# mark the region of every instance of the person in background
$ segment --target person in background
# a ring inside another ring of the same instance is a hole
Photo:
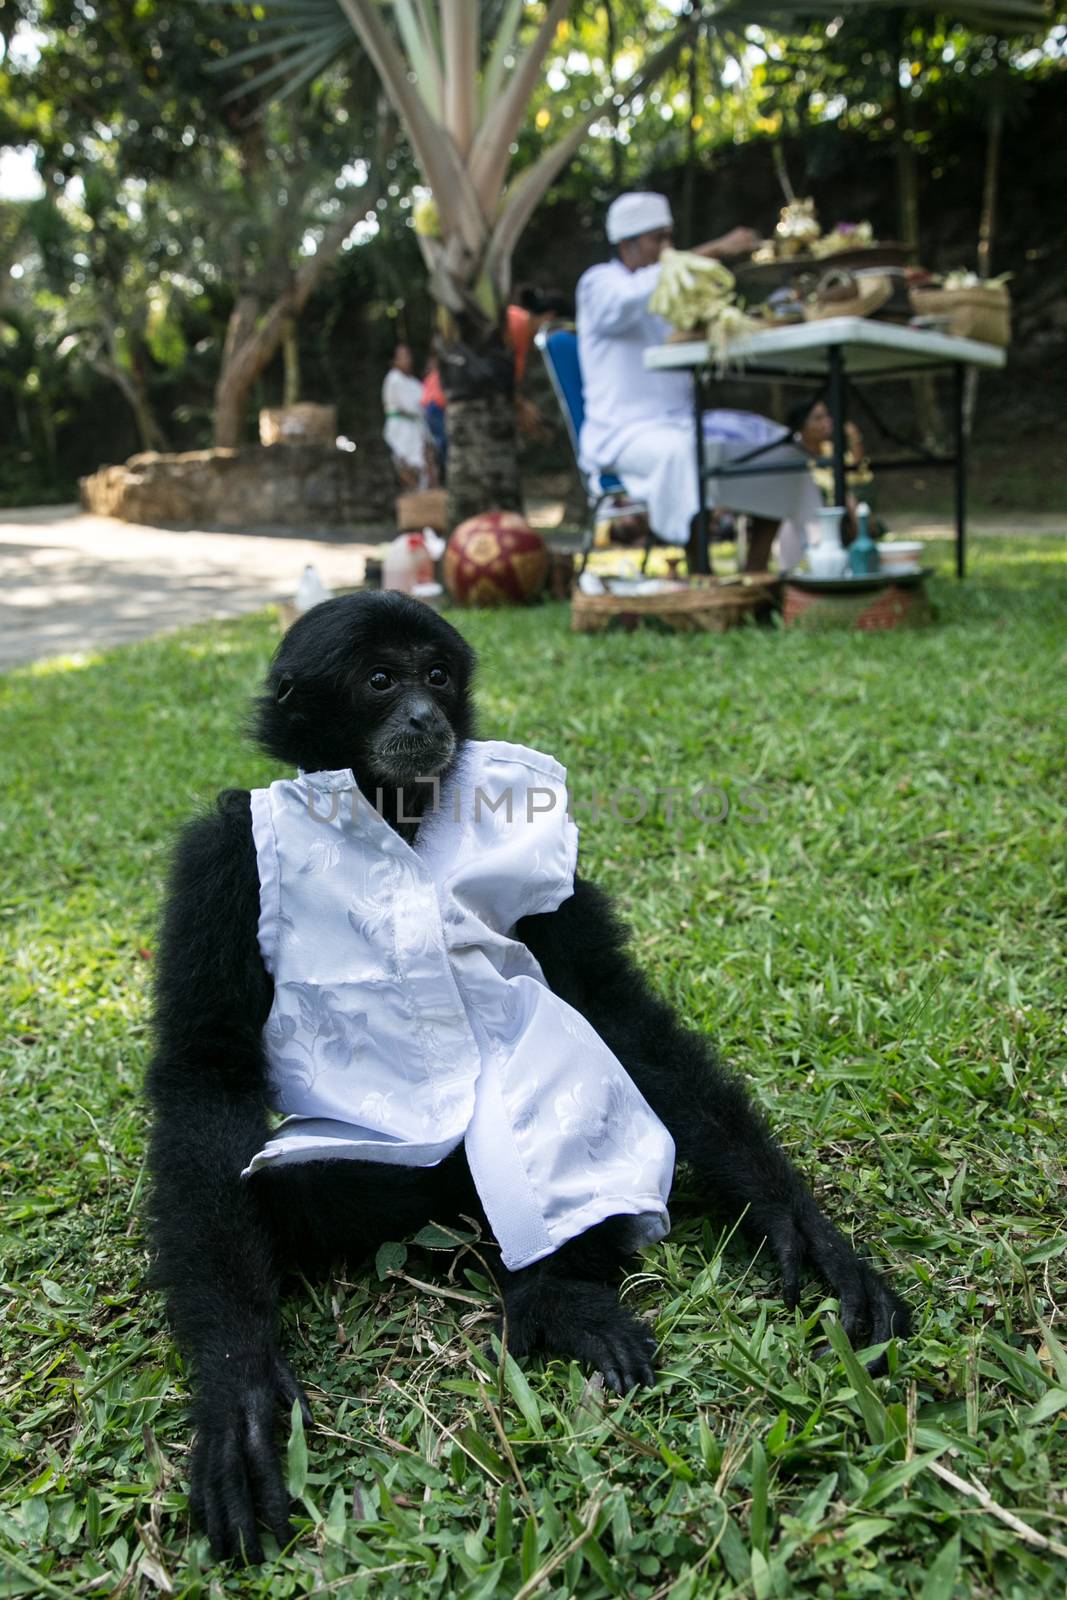
[[[433,447],[422,412],[422,383],[414,375],[414,362],[410,347],[403,343],[396,346],[391,367],[383,383],[382,402],[385,418],[384,436],[393,458],[401,485],[405,489],[425,489],[434,482],[436,475],[433,460]]]
[[[667,342],[670,324],[649,310],[648,301],[660,278],[660,255],[673,239],[673,218],[665,195],[645,192],[620,195],[607,210],[606,228],[614,259],[588,269],[577,289],[577,326],[585,406],[580,446],[584,471],[615,470],[630,494],[648,504],[650,524],[658,538],[691,549],[699,498],[693,431],[693,385],[689,372],[647,370],[643,362],[646,349]],[[805,471],[761,471],[708,486],[727,509],[749,514],[747,571],[765,571],[780,519],[788,517],[802,525],[819,510],[819,494]],[[753,413],[718,409],[704,412],[704,431],[711,459],[725,463],[759,448],[763,453],[753,467],[781,468],[801,461],[782,426]],[[751,229],[740,227],[697,248],[695,253],[722,258],[750,253],[758,239]]]
[[[832,443],[833,427],[831,412],[820,394],[814,394],[796,403],[787,414],[787,425],[800,446],[811,459],[812,477],[828,505],[833,501]],[[863,490],[863,498],[869,501],[873,475],[866,457],[863,436],[855,422],[846,421],[846,516],[842,530],[842,542],[847,546],[856,536],[857,490]],[[871,529],[873,537],[879,537],[886,531],[884,525],[874,520]],[[783,543],[787,534],[783,528]]]
[[[565,296],[554,293],[546,293],[534,288],[524,288],[515,301],[506,307],[506,337],[514,356],[517,419],[520,431],[542,437],[549,431],[539,410],[523,391],[530,350],[537,333],[542,327],[567,318],[572,309]]]
[[[421,392],[421,405],[423,417],[436,455],[439,480],[444,483],[447,472],[447,442],[446,399],[441,381],[439,367],[436,357],[431,357],[427,364]]]

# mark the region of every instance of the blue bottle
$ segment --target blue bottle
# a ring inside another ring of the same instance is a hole
[[[880,557],[877,545],[872,539],[870,533],[870,506],[865,502],[861,502],[857,508],[857,536],[848,551],[849,569],[853,575],[862,576],[876,574],[880,568]]]

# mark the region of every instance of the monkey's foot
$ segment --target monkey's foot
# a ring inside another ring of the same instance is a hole
[[[604,1284],[543,1275],[528,1282],[518,1281],[509,1286],[505,1295],[508,1347],[512,1355],[523,1356],[537,1352],[574,1359],[602,1374],[605,1384],[621,1395],[640,1385],[651,1386],[655,1383],[654,1361],[658,1345],[648,1325],[621,1306],[613,1288]]]

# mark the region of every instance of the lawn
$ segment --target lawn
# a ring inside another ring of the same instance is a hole
[[[567,764],[580,810],[584,870],[623,897],[643,964],[690,1021],[712,1032],[748,1080],[832,1215],[886,1263],[915,1308],[915,1337],[891,1353],[891,1377],[871,1382],[840,1339],[815,1282],[794,1315],[781,1308],[774,1271],[678,1189],[671,1239],[646,1254],[626,1291],[661,1339],[660,1383],[619,1402],[564,1362],[523,1370],[483,1354],[493,1296],[477,1262],[398,1242],[364,1273],[308,1288],[285,1305],[285,1345],[312,1398],[315,1429],[288,1439],[297,1540],[252,1576],[215,1568],[187,1519],[185,1377],[146,1276],[142,1078],[147,1058],[154,927],[170,841],[179,822],[223,786],[263,784],[279,773],[240,738],[239,719],[277,637],[273,616],[193,629],[101,656],[23,670],[1,680],[0,1035],[4,1110],[0,1594],[484,1597],[909,1596],[1062,1596],[1067,1590],[1064,1106],[1067,1095],[1063,778],[1067,549],[1060,542],[979,544],[967,585],[936,579],[940,624],[922,634],[810,636],[754,628],[724,637],[570,636],[563,606],[458,618],[481,655],[481,732],[551,750]],[[650,801],[644,821],[629,824],[592,802],[629,785]],[[695,817],[687,800],[701,785],[720,787],[720,796]]]

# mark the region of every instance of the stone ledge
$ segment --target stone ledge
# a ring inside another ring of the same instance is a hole
[[[79,481],[81,503],[85,511],[150,525],[248,528],[258,524],[290,527],[348,525],[391,520],[397,481],[383,441],[373,439],[351,452],[320,444],[288,444],[284,448],[255,446],[174,453],[142,452],[121,465],[106,466]]]

